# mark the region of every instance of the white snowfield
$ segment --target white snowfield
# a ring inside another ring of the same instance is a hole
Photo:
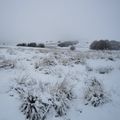
[[[88,50],[80,51],[78,48],[74,51],[70,51],[69,49],[57,48],[36,48],[14,47],[1,47],[0,50],[0,120],[25,120],[28,118],[28,120],[33,120],[33,115],[36,120],[42,120],[43,118],[46,120],[120,120],[120,51],[94,51]],[[30,100],[32,96],[35,98],[31,104],[33,108],[30,106]],[[31,107],[32,110],[29,117],[27,111],[27,110]],[[46,107],[42,102],[47,103]],[[42,105],[42,112],[40,105]],[[26,104],[27,108],[24,108]]]

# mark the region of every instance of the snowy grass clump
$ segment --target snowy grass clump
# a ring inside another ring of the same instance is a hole
[[[88,105],[89,104],[95,107],[102,105],[110,101],[110,100],[108,96],[103,87],[103,86],[98,80],[94,79],[89,82],[84,94],[85,105]]]
[[[73,52],[69,52],[67,53],[61,54],[61,56],[59,60],[58,60],[60,64],[64,65],[65,66],[76,64],[85,64],[86,60],[85,62],[85,57],[81,54],[74,54]]]
[[[97,72],[101,74],[106,74],[110,73],[113,69],[112,67],[108,66],[106,67],[101,67],[96,69]]]
[[[75,53],[69,52],[61,52],[63,53],[59,52],[61,53],[54,52],[53,54],[49,55],[46,57],[44,57],[35,61],[34,63],[34,67],[35,69],[39,69],[39,70],[54,66],[59,65],[67,66],[75,64],[85,64],[86,61],[85,60],[84,56],[81,55],[83,54],[77,55],[79,54],[75,55],[73,54]]]
[[[0,70],[1,68],[6,69],[11,69],[15,67],[16,61],[7,59],[1,59],[0,62]]]
[[[21,103],[20,108],[21,112],[25,115],[26,119],[31,120],[43,120],[46,118],[50,111],[55,111],[55,117],[60,117],[66,115],[67,111],[69,108],[69,104],[73,97],[70,87],[66,87],[68,86],[68,82],[67,84],[66,81],[64,81],[60,83],[56,83],[55,86],[51,86],[44,84],[43,83],[32,79],[27,76],[24,76],[19,79],[15,79],[16,83],[12,89],[14,92],[15,90],[17,94],[20,99]]]
[[[52,98],[53,106],[57,114],[56,117],[62,116],[67,114],[67,109],[69,109],[69,106],[70,100],[74,99],[73,98],[72,89],[68,84],[65,79],[62,83],[58,84],[58,83],[52,88],[51,92]],[[69,86],[66,86],[67,85]]]
[[[34,68],[37,69],[42,67],[53,66],[57,65],[57,63],[54,57],[55,56],[48,56],[46,57],[45,57],[42,59],[37,60],[34,65]]]

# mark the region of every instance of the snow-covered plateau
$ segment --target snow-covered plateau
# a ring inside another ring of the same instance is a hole
[[[68,49],[58,48],[40,48],[12,47],[0,47],[0,120],[63,120],[120,120],[120,51],[98,51],[86,50],[82,51],[78,49],[72,51]]]

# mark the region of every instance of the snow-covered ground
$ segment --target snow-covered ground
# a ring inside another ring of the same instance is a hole
[[[27,110],[24,108],[26,103],[30,108],[30,101],[28,100],[29,96],[33,96],[37,100],[31,103],[35,108],[31,108],[32,112],[31,111],[32,117],[37,114],[42,116],[38,116],[38,120],[46,115],[46,120],[119,120],[120,118],[120,51],[100,51],[80,50],[78,45],[76,51],[70,51],[69,49],[57,48],[36,48],[14,47],[1,47],[0,50],[0,120],[25,120],[26,118]],[[46,108],[41,102],[47,103]],[[45,111],[41,111],[41,105]],[[61,114],[57,111],[61,108]],[[35,109],[38,110],[35,115]],[[54,107],[57,106],[57,108]]]

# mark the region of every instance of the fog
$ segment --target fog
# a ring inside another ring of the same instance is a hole
[[[92,41],[98,39],[120,40],[120,0],[0,0],[0,42],[12,42],[31,41],[35,41],[37,42],[42,41],[46,41],[53,40],[51,41],[66,40],[87,40]]]

